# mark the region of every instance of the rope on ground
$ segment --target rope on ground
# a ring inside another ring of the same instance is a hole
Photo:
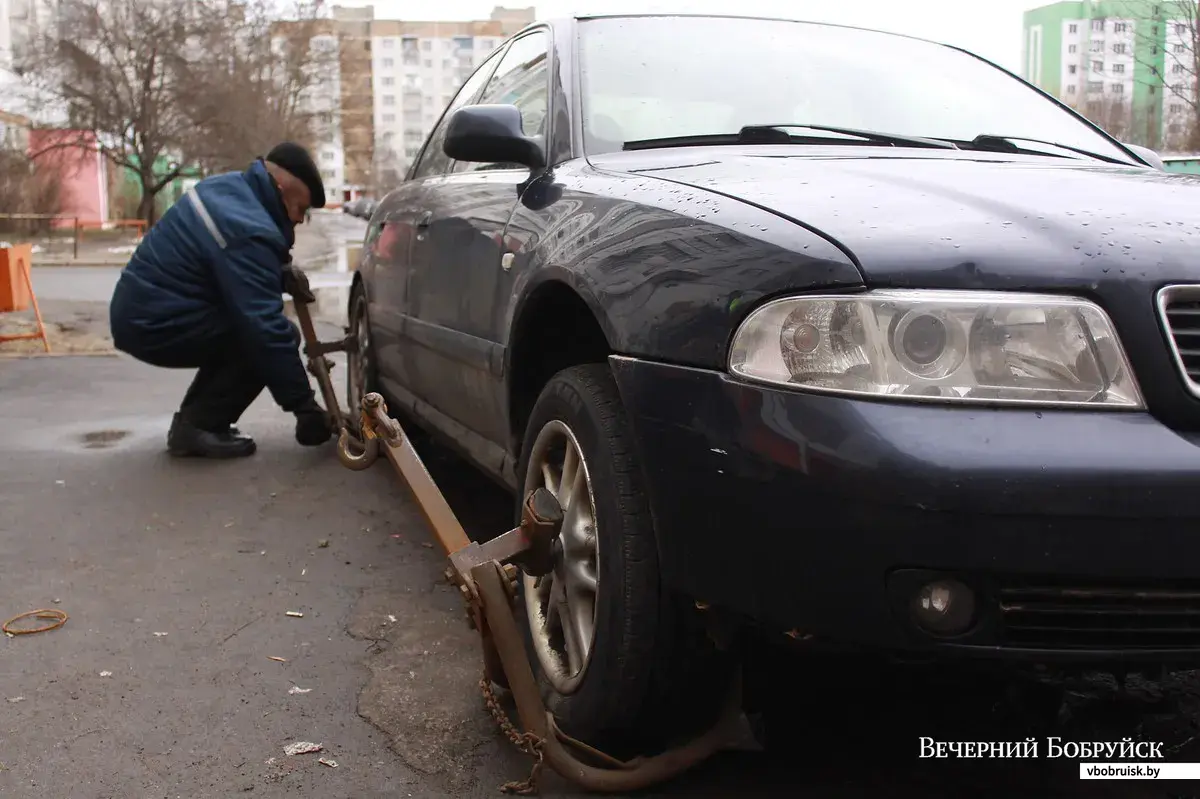
[[[65,612],[55,609],[39,609],[20,614],[6,621],[0,628],[4,633],[11,636],[31,634],[45,632],[56,629],[64,625],[69,617]],[[54,620],[54,623],[32,628],[12,628],[14,623],[27,618],[35,618],[41,620]]]

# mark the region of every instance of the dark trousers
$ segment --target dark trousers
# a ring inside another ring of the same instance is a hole
[[[215,433],[224,432],[234,425],[265,388],[265,383],[244,342],[233,334],[216,338],[176,344],[169,347],[135,353],[135,357],[151,365],[175,369],[196,369],[197,373],[184,396],[179,409],[180,419],[200,429]],[[298,346],[301,332],[293,322],[292,326]]]

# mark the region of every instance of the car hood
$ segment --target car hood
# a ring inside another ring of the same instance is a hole
[[[754,204],[827,236],[855,260],[870,285],[950,288],[1066,288],[1098,284],[1124,274],[1153,282],[1200,279],[1200,177],[1139,168],[1045,157],[982,154],[959,151],[887,151],[862,155],[863,148],[818,151],[781,148],[698,148],[616,154],[594,161],[597,166],[694,186]]]

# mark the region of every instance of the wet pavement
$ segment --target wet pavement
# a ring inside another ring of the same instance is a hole
[[[253,790],[253,796],[368,797],[493,796],[502,781],[523,777],[528,764],[497,732],[478,695],[479,653],[457,597],[439,579],[443,567],[409,498],[386,466],[361,474],[341,469],[327,449],[303,450],[291,441],[288,420],[261,397],[241,426],[259,439],[260,453],[246,462],[172,462],[160,452],[170,412],[186,384],[187,374],[154,370],[124,358],[16,360],[0,364],[0,414],[7,432],[0,444],[0,616],[46,607],[64,610],[71,618],[61,630],[0,641],[0,797],[225,797]],[[762,752],[729,752],[650,797],[893,796],[934,797],[1160,797],[1188,795],[1164,783],[1080,782],[1075,762],[1059,760],[921,760],[920,736],[937,740],[1014,741],[1057,735],[1066,740],[1159,741],[1171,760],[1198,760],[1196,679],[1186,674],[1160,684],[1135,681],[1124,698],[1104,679],[1073,684],[1063,712],[1050,712],[1031,695],[1001,701],[939,675],[916,676],[860,663],[828,670],[789,661],[772,699],[796,720]],[[507,525],[510,497],[443,450],[425,446],[430,467],[472,535],[486,537]],[[321,743],[338,768],[318,764],[317,755],[286,757],[282,747],[297,740]],[[580,796],[548,776],[544,796]]]
[[[341,469],[327,449],[304,450],[291,441],[290,421],[261,396],[241,425],[261,444],[254,459],[230,463],[177,462],[162,455],[163,436],[190,374],[156,370],[121,357],[0,361],[0,617],[47,606],[71,615],[62,630],[0,640],[0,796],[22,799],[231,796],[388,797],[495,796],[500,782],[525,776],[528,763],[498,734],[478,695],[479,653],[457,597],[439,580],[443,566],[408,495],[385,465],[360,474]],[[1200,680],[1188,672],[1157,683],[1132,679],[1125,694],[1103,676],[1071,681],[1062,706],[1042,682],[1003,698],[977,683],[852,661],[819,668],[809,661],[786,661],[769,698],[795,721],[767,739],[767,751],[726,753],[670,786],[641,796],[682,797],[1015,797],[1173,797],[1198,795],[1179,783],[1080,781],[1075,761],[1045,759],[1047,739],[1158,742],[1170,761],[1200,761]],[[445,450],[422,446],[431,470],[472,535],[487,538],[510,523],[511,498]],[[106,304],[116,271],[75,268],[34,273],[49,302]],[[921,736],[947,741],[1039,741],[1039,760],[922,760]],[[338,251],[362,223],[347,217],[305,254],[338,289]],[[297,740],[322,743],[324,753],[287,757],[282,747]],[[549,775],[543,796],[580,797]],[[344,381],[344,360],[338,356],[335,378]]]

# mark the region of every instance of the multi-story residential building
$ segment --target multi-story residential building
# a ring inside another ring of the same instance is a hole
[[[1030,10],[1024,14],[1023,77],[1132,142],[1158,147],[1181,135],[1196,112],[1196,13],[1176,0],[1066,0]]]
[[[334,174],[341,179],[336,191],[344,201],[368,191],[382,191],[408,168],[444,108],[479,63],[510,35],[535,19],[535,8],[495,8],[489,20],[463,21],[408,21],[374,18],[374,7],[349,8],[334,6],[332,15],[339,39],[338,81],[340,85],[339,129],[335,139],[324,144],[318,155],[328,181]]]

